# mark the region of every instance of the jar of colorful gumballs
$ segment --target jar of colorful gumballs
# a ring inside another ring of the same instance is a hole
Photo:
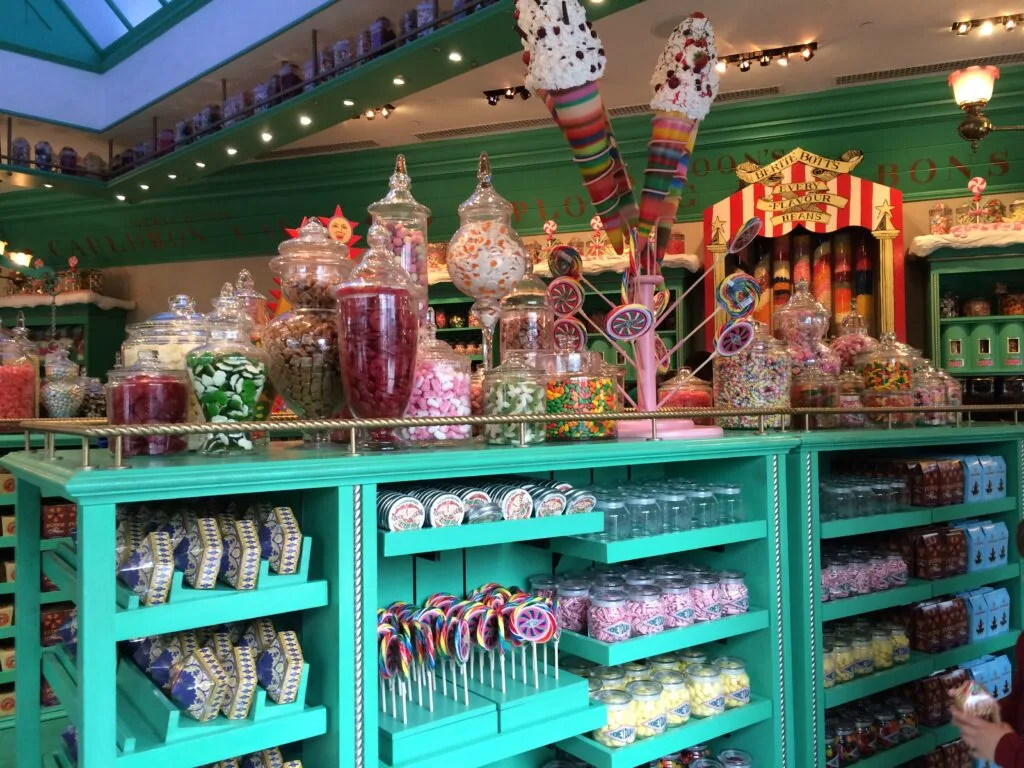
[[[528,254],[525,264],[525,274],[515,285],[511,293],[500,301],[499,341],[501,359],[506,360],[509,354],[516,351],[540,353],[554,350],[554,327],[555,315],[548,298],[547,287],[534,274],[533,260]]]
[[[50,418],[68,419],[76,417],[85,397],[85,381],[79,374],[81,368],[70,360],[67,350],[60,348],[47,355],[45,363],[45,377],[40,388],[40,396],[43,407]]]
[[[528,364],[527,357],[514,355],[503,363],[484,374],[483,413],[489,416],[502,416],[519,415],[524,416],[543,415],[547,412],[546,375],[543,371]],[[546,427],[542,422],[521,424],[486,424],[483,429],[485,441],[491,445],[531,445],[543,443],[545,439]]]
[[[861,371],[864,383],[862,401],[865,407],[894,408],[913,407],[913,363],[911,355],[901,347],[894,334],[890,332],[884,335],[876,349],[864,355]],[[914,421],[914,415],[910,413],[895,414],[868,414],[867,421],[868,426],[885,427],[890,423],[894,426],[911,426]]]
[[[4,392],[0,400],[0,418],[15,420],[34,418],[38,416],[39,378],[38,359],[26,353],[13,338],[0,330],[0,391]]]
[[[563,415],[577,413],[611,413],[617,410],[617,391],[614,377],[601,369],[602,359],[599,353],[573,351],[565,339],[560,351],[548,357],[548,376],[546,388],[546,410],[549,415]],[[613,439],[617,436],[617,425],[615,420],[589,420],[550,422],[547,427],[547,439],[559,441],[581,441]]]
[[[396,157],[395,170],[389,181],[389,188],[385,197],[369,206],[368,210],[375,222],[386,229],[388,246],[401,266],[421,289],[425,309],[426,292],[429,286],[428,273],[428,223],[430,209],[416,200],[411,193],[411,180],[407,171],[405,158],[401,154]]]
[[[117,368],[108,372],[106,412],[108,424],[115,425],[180,424],[188,422],[190,393],[185,372],[161,363],[156,350],[139,350],[136,362],[126,368]],[[152,435],[143,437],[128,436],[123,438],[123,455],[127,457],[139,455],[165,455],[187,450],[187,439],[183,436]]]
[[[786,344],[773,338],[765,324],[755,323],[755,335],[750,345],[738,354],[729,357],[719,356],[714,357],[713,389],[715,405],[720,408],[757,409],[790,408],[790,390],[792,375],[792,363]],[[762,422],[766,428],[779,429],[788,424],[788,417],[780,415],[762,417],[737,415],[718,419],[721,427],[735,429],[756,429]]]
[[[405,413],[406,417],[449,417],[455,418],[471,416],[471,363],[468,357],[458,354],[447,344],[437,338],[432,309],[426,309],[426,324],[420,331],[412,393]],[[454,422],[450,424],[407,428],[403,436],[416,446],[458,445],[472,439],[471,425]]]
[[[661,384],[658,389],[658,401],[661,408],[685,409],[700,408],[711,408],[713,404],[713,397],[712,386],[695,376],[690,368],[683,367],[679,369],[676,376]],[[713,425],[713,418],[693,418],[694,425]]]
[[[824,373],[816,363],[804,368],[794,377],[791,394],[791,403],[794,408],[827,408],[834,409],[839,407],[838,385],[835,377]],[[816,429],[834,428],[839,426],[840,418],[838,414],[814,414],[804,416],[807,428]]]

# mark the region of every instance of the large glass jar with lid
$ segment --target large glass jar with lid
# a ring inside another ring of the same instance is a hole
[[[499,319],[499,303],[525,275],[529,258],[524,245],[511,223],[512,205],[497,192],[492,185],[490,165],[487,153],[482,153],[479,159],[476,188],[470,197],[459,206],[460,227],[449,243],[447,251],[447,266],[451,280],[457,289],[475,300],[472,311],[482,326],[484,364],[490,366],[492,358],[493,330]]]
[[[895,334],[889,332],[884,334],[876,348],[863,356],[861,369],[864,385],[862,400],[865,407],[889,408],[904,408],[913,406],[913,356],[907,347],[896,340]],[[889,414],[868,414],[867,419],[868,426],[911,426],[914,422],[914,415],[910,412]]]
[[[868,334],[867,324],[864,318],[853,305],[848,315],[843,319],[838,336],[830,344],[831,351],[836,354],[843,369],[855,366],[857,358],[861,355],[874,349],[878,342]]]
[[[411,180],[408,174],[404,155],[399,154],[396,158],[394,172],[390,179],[388,191],[384,198],[372,204],[367,208],[374,222],[384,227],[387,235],[387,244],[399,263],[422,290],[423,311],[429,286],[428,273],[428,223],[430,209],[415,199],[411,193]]]
[[[168,310],[155,315],[142,322],[130,325],[126,329],[127,337],[122,346],[122,364],[126,367],[137,362],[139,349],[155,349],[160,362],[168,366],[185,370],[185,357],[189,351],[205,343],[209,338],[204,316],[197,311],[195,299],[187,295],[179,294],[168,298]]]
[[[433,309],[426,310],[426,325],[420,328],[412,393],[405,413],[406,417],[450,417],[455,419],[471,416],[471,362],[469,357],[456,353],[451,346],[437,338]],[[455,422],[443,425],[411,427],[404,431],[404,436],[416,446],[437,446],[458,445],[472,439],[471,425]]]
[[[598,413],[615,411],[617,400],[615,377],[602,370],[602,359],[599,353],[587,351],[577,352],[572,350],[570,341],[564,340],[558,352],[547,357],[548,375],[546,387],[546,412],[550,415],[563,415],[582,412]],[[613,420],[552,421],[547,425],[546,439],[560,441],[583,441],[617,438],[617,423]]]
[[[542,415],[546,413],[546,375],[543,370],[531,365],[527,356],[513,354],[501,364],[485,373],[483,388],[483,413],[488,416],[533,415]],[[486,424],[483,430],[485,442],[492,445],[532,445],[544,442],[546,429],[544,423],[528,423],[523,425],[515,424]]]
[[[417,345],[419,288],[395,259],[388,245],[386,228],[374,223],[369,230],[367,239],[370,247],[337,294],[342,381],[348,406],[356,418],[401,418],[405,413],[413,390]],[[373,429],[364,432],[359,443],[364,451],[388,451],[405,447],[405,442],[391,429]]]
[[[208,423],[247,422],[256,420],[257,404],[267,379],[267,368],[263,352],[250,341],[248,329],[248,321],[231,283],[225,283],[219,296],[214,301],[214,310],[206,317],[210,337],[207,343],[188,352],[186,356],[187,371],[192,388],[198,399],[205,419]],[[252,450],[254,442],[247,432],[207,434],[200,447],[200,452],[207,455],[228,455]]]
[[[270,319],[270,313],[267,304],[267,297],[257,290],[253,276],[247,269],[241,269],[236,279],[236,295],[241,304],[242,311],[248,320],[250,339],[258,347],[263,348],[263,333]],[[276,398],[276,393],[272,380],[268,379],[258,402],[256,416],[257,420],[265,420],[270,417]],[[265,448],[269,447],[270,435],[266,432],[254,432],[253,437],[257,445]]]
[[[39,416],[39,367],[38,358],[28,353],[29,349],[18,344],[14,337],[0,329],[0,392],[4,393],[0,399],[0,419],[11,420],[31,419]],[[8,431],[16,431],[17,425],[13,424]]]
[[[673,409],[711,408],[713,404],[713,394],[711,385],[694,375],[690,368],[684,367],[679,369],[676,376],[661,384],[658,388],[658,400],[659,408]],[[712,425],[714,420],[709,418],[692,418],[693,423],[697,425]]]
[[[795,283],[794,291],[788,302],[776,311],[774,319],[776,335],[791,345],[812,346],[821,342],[827,334],[831,315],[824,306],[813,298],[807,281],[801,280]]]
[[[500,301],[500,329],[499,338],[501,359],[505,360],[512,351],[551,352],[554,348],[554,312],[549,301],[545,284],[535,276],[533,260],[528,256],[525,265],[525,275],[515,285],[511,293]]]
[[[292,310],[271,320],[262,334],[262,345],[265,351],[271,383],[291,410],[303,419],[324,419],[337,416],[344,403],[341,377],[335,293],[342,282],[353,270],[346,246],[331,239],[327,229],[315,218],[309,218],[299,231],[299,237],[281,242],[278,256],[271,261],[271,266],[281,277],[282,292],[289,298]],[[329,431],[313,430],[303,433],[304,444],[317,447],[329,444]],[[246,308],[245,300],[240,296],[243,312]]]
[[[178,424],[188,422],[189,388],[186,373],[178,368],[170,368],[160,361],[156,350],[139,350],[137,361],[127,368],[117,368],[108,372],[106,412],[108,423],[114,425]],[[164,455],[187,450],[187,439],[182,436],[153,435],[144,437],[128,436],[123,438],[123,453],[125,457],[140,455]]]
[[[62,347],[48,354],[45,361],[46,376],[40,387],[40,399],[46,414],[49,418],[67,419],[76,417],[85,397],[86,382],[80,375],[80,367],[69,359],[68,351]]]
[[[920,370],[915,371],[913,375],[913,383],[914,405],[918,407],[943,406],[947,405],[946,396],[946,381],[931,365],[927,365]],[[914,414],[916,426],[940,426],[947,423],[946,413],[939,411],[926,411]]]
[[[790,393],[792,374],[792,363],[786,344],[773,338],[765,324],[755,323],[755,337],[746,349],[733,356],[716,356],[714,360],[713,388],[715,405],[720,408],[753,409],[788,408],[790,404]],[[757,416],[736,415],[718,419],[721,427],[733,429],[756,429],[761,422]],[[770,415],[762,417],[765,428],[779,429],[788,424],[788,416]]]

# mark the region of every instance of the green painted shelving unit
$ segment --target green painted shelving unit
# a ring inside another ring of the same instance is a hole
[[[824,726],[826,710],[897,687],[990,653],[1003,653],[1013,648],[1020,630],[935,654],[912,653],[908,662],[825,690],[821,668],[823,623],[896,607],[989,584],[1007,587],[1011,597],[1011,622],[1019,627],[1022,617],[1021,560],[1012,546],[1007,566],[931,581],[911,579],[906,587],[835,601],[821,602],[821,542],[836,543],[845,537],[866,535],[975,517],[1000,520],[1013,532],[1022,516],[1020,491],[1024,462],[1024,429],[1011,425],[976,425],[957,428],[874,430],[806,433],[801,435],[801,443],[789,457],[787,485],[793,503],[788,532],[792,644],[802,661],[791,667],[791,686],[802,693],[795,707],[795,719],[802,727],[792,730],[793,766],[824,766]],[[927,509],[913,508],[883,515],[821,523],[819,519],[818,483],[831,472],[832,464],[863,452],[865,456],[917,457],[956,454],[1000,455],[1006,463],[1009,498]],[[957,737],[954,731],[948,728],[922,730],[921,738],[858,763],[876,768],[894,768]]]

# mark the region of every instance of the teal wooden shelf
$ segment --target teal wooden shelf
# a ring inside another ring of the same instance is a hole
[[[53,538],[49,539],[44,539],[40,541],[40,547],[41,551],[52,551],[62,546],[74,547],[74,541],[70,538]]]
[[[604,529],[604,517],[602,511],[582,514],[499,522],[443,528],[427,528],[413,531],[391,532],[378,531],[378,547],[383,557],[390,557],[440,551],[567,536],[596,533]]]
[[[66,712],[61,704],[50,707],[43,707],[40,711],[40,721],[44,722],[61,718],[66,717]],[[0,731],[14,727],[16,717],[12,716],[0,718]]]
[[[6,536],[0,537],[0,548],[14,548],[16,545],[16,536],[12,535],[10,536]]]
[[[950,318],[939,318],[939,323],[943,325],[952,324],[977,324],[989,322],[1024,322],[1024,316],[1020,315],[1009,315],[1005,316],[999,315],[987,315],[985,316],[960,317]]]
[[[960,739],[959,729],[951,723],[946,723],[948,724],[934,728],[922,727],[922,731],[932,736],[935,740],[938,746]]]
[[[1007,498],[933,508],[914,508],[891,513],[843,520],[826,521],[822,523],[820,538],[828,539],[867,534],[952,521],[1017,511],[1017,496]]]
[[[0,671],[0,684],[10,683],[14,682],[15,676],[15,670],[11,670],[9,671]]]
[[[1012,629],[1006,633],[935,654],[929,655],[934,663],[934,671],[942,670],[990,654],[1001,652],[1014,647],[1021,633],[1021,629]]]
[[[686,725],[666,731],[663,735],[642,740],[637,740],[634,744],[616,749],[607,748],[586,735],[578,736],[557,743],[558,747],[597,768],[634,768],[647,765],[651,761],[694,745],[708,742],[714,739],[772,718],[772,702],[757,696],[752,696],[750,704],[744,707],[727,711],[717,717],[701,719],[692,718]]]
[[[604,666],[610,666],[687,648],[765,629],[769,626],[770,612],[766,610],[752,609],[749,613],[723,618],[717,621],[700,623],[689,627],[670,629],[656,634],[634,638],[618,643],[605,643],[575,632],[564,631],[561,636],[561,648],[564,652]]]
[[[837,685],[824,691],[825,707],[831,708],[928,676],[935,669],[932,656],[912,652],[909,660],[903,664]]]
[[[479,739],[488,741],[498,735],[498,720],[497,709],[494,703],[471,693],[467,697],[460,687],[457,700],[441,694],[442,689],[439,681],[432,712],[429,707],[407,702],[405,708],[405,723],[400,717],[393,717],[390,709],[377,714],[379,754],[383,763],[389,765],[413,763],[425,754],[429,754],[437,743],[455,743],[467,733],[479,734]],[[396,704],[398,710],[402,704]]]
[[[926,733],[921,732],[918,738],[898,745],[888,750],[879,752],[868,758],[863,758],[856,763],[861,768],[896,768],[911,760],[929,753],[937,746],[933,737]]]
[[[969,590],[981,586],[1014,579],[1020,576],[1021,570],[1020,562],[998,567],[933,581],[933,596],[939,596]]]
[[[609,542],[578,538],[563,538],[552,541],[550,547],[555,552],[603,563],[615,563],[763,539],[768,535],[766,521],[754,521],[681,532]]]
[[[951,506],[932,508],[932,523],[941,523],[970,518],[980,518],[992,515],[1017,511],[1019,499],[1015,496],[1007,496],[1006,498],[990,500]]]
[[[15,582],[12,581],[8,582],[0,582],[0,595],[14,594],[15,588]]]
[[[68,601],[73,601],[74,597],[69,593],[59,589],[55,591],[41,593],[40,598],[40,604],[50,604]]]
[[[0,640],[13,639],[15,631],[15,625],[0,628]]]
[[[12,506],[15,502],[15,492],[0,492],[0,506]]]
[[[910,579],[907,586],[869,594],[837,600],[831,600],[821,605],[822,621],[830,621],[921,601],[931,598],[933,594],[933,583],[926,580]]]

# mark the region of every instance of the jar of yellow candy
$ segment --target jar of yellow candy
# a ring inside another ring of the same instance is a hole
[[[635,742],[637,734],[633,700],[630,694],[620,690],[606,690],[597,694],[596,701],[605,705],[607,714],[607,721],[605,725],[593,731],[591,735],[598,743],[610,748],[616,748],[626,746]]]
[[[596,679],[600,681],[602,686],[602,691],[615,690],[620,690],[624,691],[627,683],[626,677],[624,671],[618,667],[607,667],[593,670],[590,675],[591,679]]]
[[[662,697],[663,693],[663,686],[659,683],[649,680],[638,680],[627,684],[627,691],[632,698],[633,715],[636,726],[636,738],[642,739],[660,735],[665,732],[667,725],[667,714]]]
[[[852,646],[846,641],[837,639],[833,646],[833,657],[835,672],[835,680],[837,684],[852,681],[855,675],[856,661]]]
[[[859,677],[868,675],[874,672],[874,664],[872,643],[871,636],[861,633],[854,635],[852,642],[853,653],[856,661],[855,676]]]
[[[652,666],[645,660],[626,662],[622,667],[625,674],[626,682],[628,683],[636,681],[650,680],[652,673]]]
[[[823,688],[833,688],[836,682],[835,669],[835,665],[832,645],[825,645],[823,649]]]
[[[682,650],[676,653],[680,668],[680,671],[686,673],[687,669],[690,664],[703,664],[707,662],[707,653],[699,647],[695,647]]]
[[[689,721],[690,713],[690,698],[685,677],[679,672],[675,670],[661,670],[654,673],[653,680],[663,686],[662,698],[666,706],[667,726],[672,728],[684,725]]]
[[[687,684],[691,701],[691,715],[700,718],[716,716],[722,714],[725,709],[725,694],[718,667],[706,664],[693,664],[687,667]]]
[[[892,624],[890,628],[890,632],[893,642],[893,660],[895,664],[901,664],[909,661],[910,653],[910,643],[905,629],[902,625],[896,624]]]
[[[661,671],[679,671],[679,662],[677,658],[674,654],[669,653],[652,657],[648,660],[652,669],[652,674]]]
[[[732,709],[746,706],[750,701],[750,680],[743,660],[732,657],[720,657],[715,662],[715,666],[720,670],[720,678],[725,697],[725,709]]]
[[[872,652],[874,660],[874,666],[876,670],[881,670],[891,668],[894,663],[894,643],[891,631],[887,628],[875,628],[872,632]]]

